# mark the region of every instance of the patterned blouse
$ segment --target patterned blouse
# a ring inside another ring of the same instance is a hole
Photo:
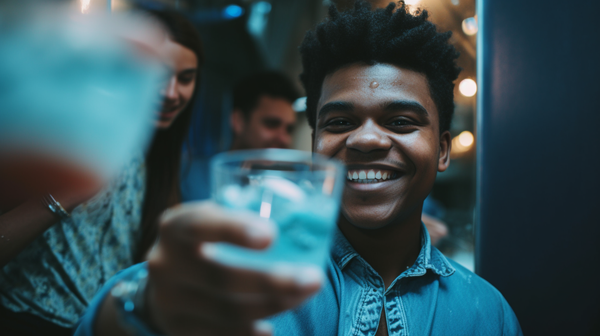
[[[145,174],[144,157],[141,152],[110,185],[90,200],[74,209],[70,218],[61,221],[47,230],[5,266],[0,270],[0,304],[11,311],[31,313],[64,327],[74,326],[98,290],[117,272],[132,265],[135,252],[141,237],[141,215],[145,186]]]

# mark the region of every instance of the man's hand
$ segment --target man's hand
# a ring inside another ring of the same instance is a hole
[[[168,335],[271,335],[270,327],[260,319],[297,306],[319,289],[323,278],[321,269],[316,268],[290,269],[283,273],[265,273],[228,267],[211,260],[212,242],[227,242],[253,249],[264,249],[270,244],[276,231],[274,224],[251,213],[228,215],[224,209],[212,202],[202,202],[183,205],[172,209],[163,215],[160,225],[160,240],[150,254],[148,264],[150,276],[147,293],[149,316],[155,327]]]

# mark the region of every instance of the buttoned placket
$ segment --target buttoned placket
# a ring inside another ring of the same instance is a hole
[[[382,278],[350,245],[342,234],[338,232],[333,257],[340,268],[347,276],[353,274],[353,278],[361,288],[361,294],[350,329],[341,328],[342,335],[365,336],[375,336],[381,319],[382,309],[385,309],[385,319],[389,336],[405,336],[410,335],[406,310],[400,289],[401,284],[413,278],[421,277],[425,275],[428,269],[441,276],[448,276],[455,272],[452,266],[436,251],[440,255],[433,258],[431,248],[430,240],[426,229],[423,224],[421,250],[417,259],[413,265],[397,277],[386,290]]]
[[[385,320],[389,336],[404,336],[408,334],[406,313],[398,290],[399,280],[407,275],[408,270],[399,276],[385,292],[382,278],[360,257],[356,255],[356,264],[351,266],[353,271],[362,273],[363,285],[363,292],[356,318],[353,325],[351,334],[355,336],[374,336],[378,330],[384,308],[385,310]]]

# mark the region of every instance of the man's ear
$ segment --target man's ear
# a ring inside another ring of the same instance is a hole
[[[440,149],[438,163],[438,172],[444,172],[448,167],[450,163],[450,155],[452,143],[451,136],[449,131],[444,131],[440,136]]]
[[[241,110],[239,109],[234,109],[231,114],[230,119],[230,124],[233,131],[236,136],[239,136],[243,132],[245,124],[244,116]]]

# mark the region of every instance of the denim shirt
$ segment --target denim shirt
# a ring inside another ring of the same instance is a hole
[[[516,316],[502,295],[489,283],[470,271],[444,256],[438,249],[432,246],[426,229],[423,224],[421,238],[421,251],[414,265],[398,276],[386,290],[382,277],[353,249],[341,232],[337,232],[327,270],[327,278],[321,291],[314,297],[298,308],[279,314],[271,319],[277,335],[288,335],[307,336],[312,335],[375,336],[384,309],[389,336],[429,335],[523,335]]]
[[[448,259],[431,244],[427,231],[423,224],[421,238],[422,248],[414,265],[398,276],[386,290],[382,278],[352,247],[342,234],[337,231],[322,290],[298,308],[284,312],[271,318],[276,336],[306,336],[327,335],[351,336],[375,335],[379,325],[382,309],[385,309],[387,328],[390,336],[427,335],[522,335],[518,320],[503,296],[489,283],[465,268]],[[111,279],[96,297],[80,321],[75,336],[92,336],[94,322],[103,298],[119,280],[130,277],[146,264],[138,264],[121,272]]]

